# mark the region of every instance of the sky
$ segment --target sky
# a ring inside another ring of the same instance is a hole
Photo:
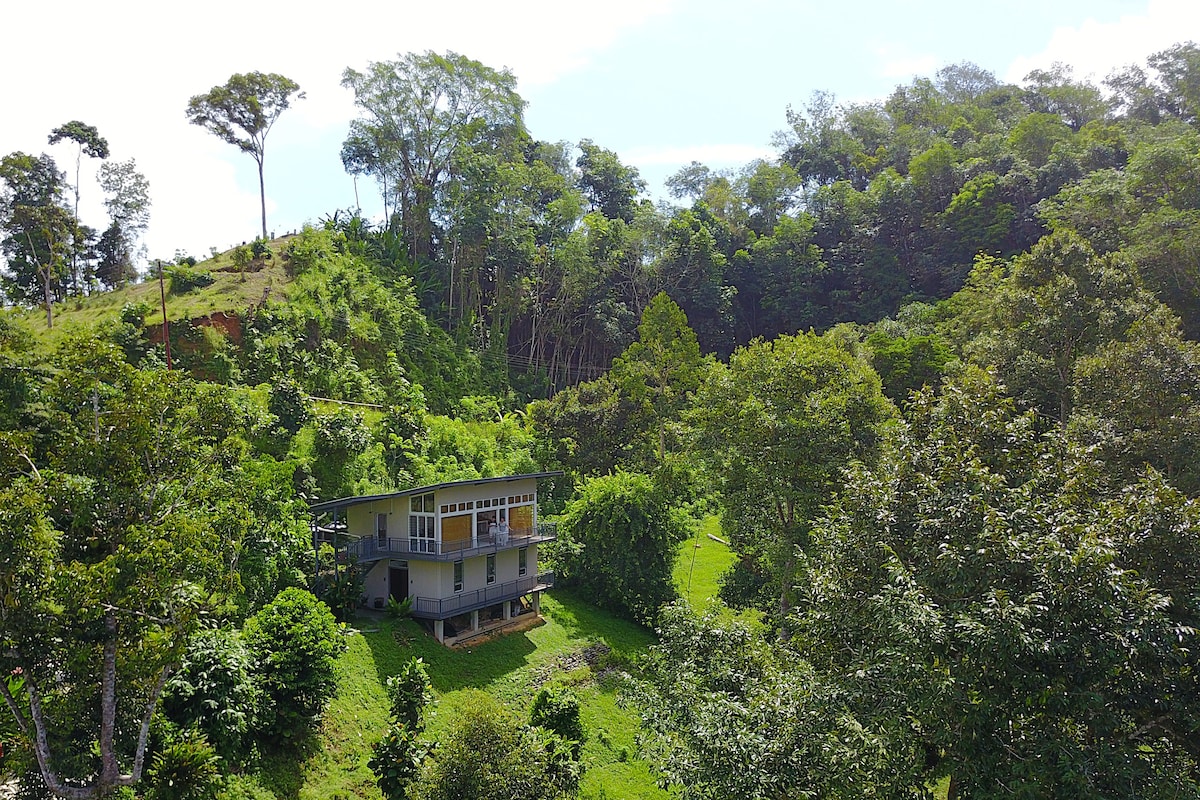
[[[0,55],[0,152],[48,153],[73,177],[76,146],[46,144],[50,130],[75,118],[99,128],[116,160],[134,159],[149,181],[153,205],[145,245],[151,258],[171,258],[179,250],[200,258],[256,237],[260,223],[256,165],[251,157],[185,120],[187,101],[240,72],[276,72],[297,81],[307,96],[284,112],[268,136],[265,152],[268,231],[281,234],[355,204],[354,186],[338,155],[354,112],[352,93],[339,85],[343,71],[411,52],[451,50],[516,75],[529,131],[538,140],[576,142],[587,137],[639,169],[653,197],[664,197],[662,180],[694,159],[718,170],[773,156],[772,135],[785,127],[788,106],[802,110],[815,91],[832,92],[841,103],[883,100],[894,88],[949,64],[970,61],[1011,82],[1059,60],[1099,83],[1113,68],[1144,63],[1146,56],[1182,41],[1200,40],[1200,3],[1195,0],[859,0],[853,3],[804,0],[610,0],[598,3],[527,0],[360,1],[345,8],[301,0],[285,3],[242,0],[172,3],[129,0],[51,0],[20,3],[0,15],[7,33]],[[108,224],[94,176],[99,164],[84,158],[80,213],[84,222],[102,230]],[[378,191],[369,179],[358,182],[364,213],[379,212]]]

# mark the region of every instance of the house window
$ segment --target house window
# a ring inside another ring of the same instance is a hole
[[[523,576],[527,574],[527,548],[522,547],[518,551],[518,572],[519,576]]]
[[[486,556],[486,584],[492,584],[496,582],[496,556],[493,554]]]
[[[459,560],[454,562],[453,566],[454,574],[454,583],[453,592],[460,592],[464,589],[463,582],[463,561]]]
[[[377,541],[380,547],[386,546],[388,529],[387,528],[387,519],[388,515],[385,513],[377,513],[376,518]]]
[[[431,514],[435,512],[434,497],[434,493],[429,493],[422,495],[415,495],[410,498],[410,511],[418,513],[429,513]]]

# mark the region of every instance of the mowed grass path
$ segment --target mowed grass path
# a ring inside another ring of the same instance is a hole
[[[438,698],[428,726],[434,736],[454,716],[468,689],[486,690],[524,719],[538,690],[549,681],[570,684],[580,697],[582,718],[587,735],[582,756],[587,767],[579,797],[594,800],[602,798],[668,798],[672,794],[659,788],[651,765],[639,758],[636,738],[640,727],[637,711],[621,703],[621,675],[653,643],[653,632],[602,611],[569,591],[558,589],[542,597],[543,623],[529,629],[453,650],[440,645],[413,620],[395,620],[380,614],[360,615],[346,639],[348,649],[338,662],[339,688],[313,745],[299,766],[278,764],[264,778],[279,797],[306,800],[381,799],[368,763],[372,747],[386,729],[388,710],[385,682],[411,656],[421,657],[426,664]],[[704,534],[720,532],[715,519],[706,520],[693,538],[680,544],[674,576],[679,593],[700,610],[717,601],[718,577],[734,560],[729,548]],[[594,645],[605,645],[612,652],[593,667],[584,663],[581,654]]]

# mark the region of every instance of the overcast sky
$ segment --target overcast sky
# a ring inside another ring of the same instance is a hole
[[[185,120],[187,100],[241,71],[279,72],[298,82],[308,97],[283,114],[266,142],[267,226],[279,234],[354,203],[353,183],[341,166],[338,151],[354,113],[351,94],[339,86],[341,72],[410,51],[452,50],[517,75],[531,135],[550,141],[590,138],[640,169],[658,195],[662,179],[693,159],[721,169],[771,154],[771,135],[784,126],[787,105],[802,108],[815,90],[831,91],[842,101],[878,100],[917,75],[930,76],[943,65],[969,60],[1015,83],[1031,70],[1059,60],[1096,79],[1180,41],[1200,40],[1200,3],[1195,0],[1014,0],[987,2],[900,0],[877,2],[618,0],[578,4],[559,0],[441,2],[257,3],[252,0],[211,0],[205,3],[49,0],[6,8],[0,60],[0,152],[49,152],[72,174],[75,147],[45,142],[51,129],[74,118],[98,127],[118,161],[133,157],[149,179],[153,206],[147,241],[150,256],[170,258],[178,248],[200,257],[255,237],[259,224],[257,176],[253,159]],[[83,221],[101,229],[107,224],[97,186],[83,181]],[[359,183],[365,209],[377,192],[369,181]],[[84,162],[85,179],[99,165]]]

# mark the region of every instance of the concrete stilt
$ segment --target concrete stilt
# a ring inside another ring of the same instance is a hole
[[[506,600],[503,604],[503,619],[507,621],[511,619],[512,600]]]
[[[439,619],[434,621],[434,632],[436,640],[440,643],[444,643],[445,638],[444,635],[444,621]]]
[[[471,630],[476,633],[479,629],[479,610],[475,610],[471,612]]]
[[[534,591],[532,594],[532,609],[535,614],[540,614],[540,591]]]

